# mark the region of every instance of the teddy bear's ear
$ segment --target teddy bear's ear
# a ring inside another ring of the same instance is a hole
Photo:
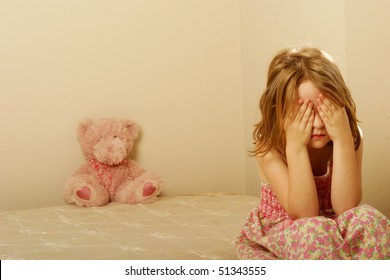
[[[129,130],[134,140],[135,139],[138,137],[139,133],[139,128],[133,121],[129,120],[124,120],[124,124]]]
[[[84,136],[86,132],[92,124],[94,122],[90,119],[87,119],[85,120],[79,124],[77,132],[77,139],[79,140]]]

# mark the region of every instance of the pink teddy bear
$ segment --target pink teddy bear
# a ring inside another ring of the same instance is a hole
[[[84,165],[79,168],[66,184],[64,192],[65,201],[69,204],[75,204],[82,207],[89,207],[106,205],[110,202],[117,202],[133,204],[142,203],[149,203],[153,202],[161,192],[162,184],[161,176],[153,172],[144,170],[136,161],[129,159],[135,140],[139,132],[138,126],[133,122],[129,120],[103,119],[97,120],[86,120],[79,125],[78,132],[78,139],[80,143],[82,151],[87,161]]]

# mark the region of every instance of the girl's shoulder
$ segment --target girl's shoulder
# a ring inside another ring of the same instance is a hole
[[[260,154],[256,155],[256,159],[259,165],[266,165],[275,163],[279,162],[282,163],[286,163],[284,156],[283,156],[275,149],[271,149],[271,150],[264,154]]]
[[[258,165],[260,176],[262,183],[269,183],[269,182],[266,175],[265,175],[270,169],[274,169],[276,170],[282,167],[286,167],[286,165],[285,158],[275,149],[271,149],[270,151],[264,154],[260,154],[256,155],[256,158]]]

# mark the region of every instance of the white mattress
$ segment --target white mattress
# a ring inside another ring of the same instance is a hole
[[[236,259],[233,243],[250,210],[260,201],[257,197],[244,195],[201,195],[193,196],[162,197],[152,204],[142,205],[132,205],[113,203],[103,207],[91,208],[81,208],[71,205],[35,209],[0,212],[0,259],[115,259]]]

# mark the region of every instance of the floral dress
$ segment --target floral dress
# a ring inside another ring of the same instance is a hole
[[[262,183],[260,203],[250,213],[235,243],[237,255],[241,259],[264,259],[268,260],[285,259],[390,259],[390,224],[389,219],[377,210],[368,205],[362,205],[351,209],[337,216],[332,209],[330,194],[332,171],[332,165],[330,160],[327,172],[324,176],[314,176],[320,205],[320,215],[315,217],[292,219],[282,207],[268,184]]]

